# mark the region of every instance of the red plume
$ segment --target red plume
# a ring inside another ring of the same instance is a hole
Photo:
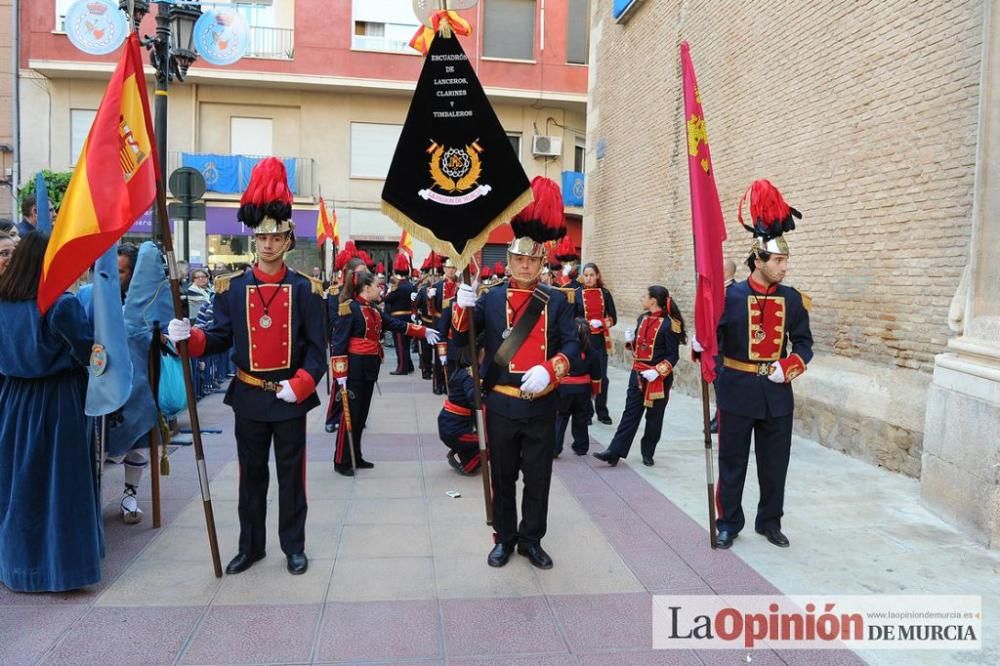
[[[493,276],[489,266],[484,266],[480,271],[479,278],[483,280],[489,279]]]
[[[376,264],[375,272],[378,274],[385,274],[385,270],[384,263],[380,261]]]
[[[424,260],[422,264],[420,270],[425,271],[429,270],[431,266],[431,255],[428,255]]]
[[[760,179],[753,182],[747,189],[740,201],[738,212],[738,221],[748,230],[757,235],[773,237],[795,228],[794,218],[801,218],[801,214],[787,204],[779,190],[769,181],[765,179]],[[743,204],[749,199],[748,207],[751,219],[749,225],[743,220]]]
[[[238,213],[238,220],[254,229],[267,217],[282,221],[291,219],[293,196],[289,188],[286,170],[283,162],[276,157],[267,157],[256,164],[252,171],[249,183],[241,198]]]
[[[410,271],[410,265],[409,258],[405,253],[400,251],[397,254],[394,260],[393,269],[395,273],[402,275],[409,275]]]
[[[350,257],[359,256],[358,251],[355,244],[353,240],[347,240],[344,245],[344,251],[349,253]]]
[[[335,266],[335,270],[340,271],[344,270],[348,262],[352,257],[351,253],[345,249],[338,252],[336,257]]]
[[[571,262],[579,261],[580,257],[573,242],[567,234],[559,241],[554,250],[555,257],[560,261]]]
[[[498,261],[494,264],[493,271],[496,276],[504,276],[506,267],[504,263],[500,261]]]
[[[517,214],[511,222],[515,235],[519,237],[527,236],[540,243],[560,238],[565,235],[566,229],[563,200],[559,187],[552,179],[537,176],[532,180],[531,185],[534,195],[534,201]]]

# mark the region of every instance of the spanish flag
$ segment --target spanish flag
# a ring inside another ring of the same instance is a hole
[[[413,242],[411,237],[407,230],[403,229],[402,232],[398,247],[398,251],[405,253],[409,258],[412,264],[413,256]]]
[[[45,254],[38,292],[38,308],[43,314],[71,284],[130,228],[155,200],[159,171],[142,66],[141,53],[137,34],[132,33],[106,90],[63,199]]]
[[[333,241],[335,246],[337,243],[336,238],[337,234],[333,224],[328,216],[325,203],[322,197],[319,198],[319,208],[317,220],[316,231],[317,246],[322,248],[325,241],[329,239]]]

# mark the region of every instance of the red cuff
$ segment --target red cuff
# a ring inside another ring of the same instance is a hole
[[[551,384],[564,377],[569,374],[569,362],[567,358],[564,354],[560,353],[551,358],[542,365],[549,372],[549,383]]]
[[[598,396],[600,393],[602,385],[602,380],[591,380],[591,392],[592,396]]]
[[[335,356],[331,358],[331,374],[337,379],[339,379],[347,377],[348,371],[348,358],[347,354],[342,356]]]
[[[664,378],[672,372],[672,365],[668,361],[664,360],[655,366],[656,371]]]
[[[201,357],[205,352],[207,341],[206,335],[203,330],[197,327],[192,327],[190,332],[191,334],[187,342],[188,346],[188,353],[190,357]]]
[[[296,397],[297,402],[301,403],[313,393],[314,393],[316,384],[313,376],[303,369],[299,369],[289,381],[289,385]]]
[[[794,353],[789,356],[778,361],[779,365],[782,369],[786,384],[805,372],[806,366],[801,357]]]
[[[425,336],[426,327],[419,325],[409,323],[405,332],[405,336],[416,338],[421,338]]]
[[[462,333],[466,332],[468,329],[468,318],[465,309],[456,304],[453,305],[452,322],[452,328],[456,331]]]

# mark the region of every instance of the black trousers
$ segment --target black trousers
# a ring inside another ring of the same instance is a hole
[[[753,435],[760,495],[755,522],[755,529],[780,528],[783,506],[785,485],[790,455],[793,415],[760,419],[738,415],[718,409],[719,435],[719,481],[717,487],[717,525],[719,530],[726,530],[733,534],[739,533],[745,525],[742,498],[749,458],[751,435]]]
[[[472,472],[479,468],[479,451],[478,436],[474,431],[469,433],[440,435],[441,439],[452,451],[456,453],[463,467],[466,472]]]
[[[370,409],[375,382],[362,379],[349,378],[347,385],[349,396],[348,406],[350,413],[355,456],[357,461],[362,460],[362,436]],[[337,431],[336,447],[334,458],[334,463],[339,466],[350,467],[352,463],[350,451],[348,449],[348,442],[345,421],[342,414],[341,421]]]
[[[600,365],[602,382],[600,391],[598,395],[594,396],[593,401],[594,410],[598,418],[605,418],[610,416],[607,405],[609,380],[607,375],[608,361],[608,355],[604,346],[603,336],[601,336],[601,346],[599,351],[594,352],[600,354]]]
[[[239,551],[253,555],[265,553],[267,496],[269,483],[269,458],[270,446],[273,438],[278,483],[279,525],[278,534],[282,551],[287,555],[304,552],[307,508],[305,484],[306,462],[306,416],[278,422],[259,422],[236,416],[235,427],[240,473],[238,512],[240,524]]]
[[[444,367],[439,356],[433,348],[433,363],[432,390],[440,394],[447,394],[447,387]]]
[[[410,352],[409,339],[402,333],[393,333],[394,346],[397,356],[396,372],[409,373],[414,371],[414,367]]]
[[[585,454],[589,448],[589,434],[587,421],[590,417],[590,405],[591,395],[588,391],[568,394],[560,394],[560,402],[556,425],[554,453],[558,454],[562,452],[567,427],[571,422],[572,446],[573,450]]]
[[[615,434],[608,448],[609,452],[622,458],[627,457],[634,438],[638,430],[640,422],[645,414],[645,427],[641,442],[641,452],[643,457],[652,457],[661,435],[664,412],[669,399],[669,388],[665,398],[653,401],[652,407],[645,407],[643,391],[638,380],[638,375],[634,370],[630,376],[625,407]]]
[[[511,544],[538,544],[546,533],[548,501],[552,469],[552,440],[555,424],[555,412],[544,416],[521,419],[513,419],[488,411],[486,415],[487,440],[489,444],[493,499],[495,542]],[[523,476],[523,487],[521,521],[518,525],[516,483],[519,473]]]
[[[433,362],[432,357],[434,349],[425,339],[421,338],[419,340],[419,366],[422,372],[425,377],[429,375],[433,368]]]

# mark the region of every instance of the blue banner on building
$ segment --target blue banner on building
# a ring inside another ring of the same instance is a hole
[[[570,171],[564,171],[562,174],[562,187],[564,203],[565,206],[584,207],[584,174],[580,172]]]
[[[242,193],[247,187],[253,167],[264,158],[239,155],[195,153],[182,153],[182,166],[198,169],[204,177],[207,189],[212,192],[223,193]],[[291,192],[296,194],[296,159],[290,158],[284,160]]]
[[[622,18],[637,2],[637,0],[614,0],[613,7],[613,16],[616,20]]]

